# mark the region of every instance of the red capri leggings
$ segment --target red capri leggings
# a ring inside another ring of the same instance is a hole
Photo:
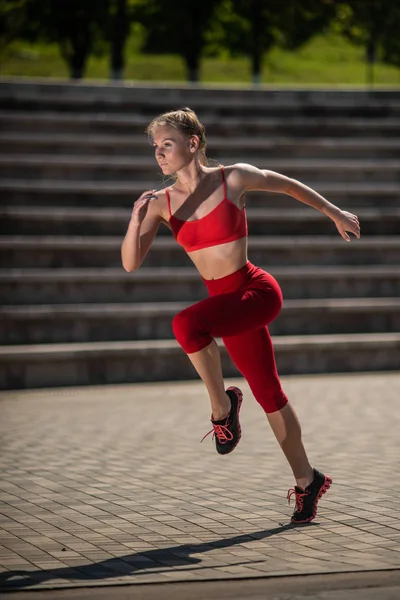
[[[248,262],[245,266],[230,275],[214,280],[203,280],[208,289],[209,297],[185,309],[174,317],[172,324],[175,337],[185,352],[189,354],[199,351],[211,343],[214,337],[221,337],[233,362],[247,381],[254,396],[267,414],[282,409],[288,401],[282,389],[278,376],[272,344],[267,325],[275,319],[282,307],[282,293],[276,280],[267,272]]]

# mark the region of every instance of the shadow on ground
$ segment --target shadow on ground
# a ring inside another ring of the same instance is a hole
[[[52,569],[32,571],[24,570],[13,570],[0,574],[0,589],[5,590],[26,588],[35,585],[39,585],[54,579],[70,579],[76,582],[96,579],[107,580],[121,576],[143,574],[151,569],[151,575],[165,572],[172,568],[176,571],[187,570],[188,565],[193,565],[196,571],[209,567],[194,566],[202,562],[199,558],[192,557],[191,554],[205,553],[212,550],[227,548],[244,543],[267,538],[291,529],[304,527],[304,525],[297,525],[288,523],[275,528],[236,536],[230,538],[207,543],[193,544],[184,544],[111,558],[100,562]],[[265,558],[259,561],[246,561],[234,564],[239,565],[265,562]],[[224,563],[220,565],[213,565],[213,568],[226,566]],[[318,525],[310,523],[307,527]],[[186,569],[176,569],[181,566]]]

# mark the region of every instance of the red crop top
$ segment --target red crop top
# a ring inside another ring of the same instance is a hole
[[[169,222],[174,236],[178,243],[188,252],[219,245],[243,238],[248,235],[248,229],[245,208],[240,209],[226,197],[226,184],[224,172],[224,168],[222,166],[221,171],[224,194],[223,200],[213,209],[203,217],[197,220],[189,221],[182,220],[177,218],[171,214],[170,195],[167,187],[166,194],[170,217]]]

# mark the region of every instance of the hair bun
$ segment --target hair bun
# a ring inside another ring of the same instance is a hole
[[[191,108],[187,107],[183,107],[178,110],[180,110],[184,112],[189,112],[193,113],[194,112]]]

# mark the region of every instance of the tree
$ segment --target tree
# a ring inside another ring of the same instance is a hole
[[[32,42],[40,41],[55,43],[59,45],[62,58],[66,61],[72,78],[81,78],[84,73],[87,60],[90,54],[104,54],[110,46],[110,75],[112,79],[122,79],[125,60],[125,46],[129,33],[135,7],[140,0],[0,0],[0,53],[15,39],[19,38]]]
[[[19,23],[18,30],[18,37],[33,42],[40,40],[59,44],[62,57],[68,64],[71,77],[77,79],[83,76],[87,59],[91,52],[105,50],[104,33],[107,28],[110,0],[21,0],[21,2],[13,2],[18,8]]]
[[[105,38],[110,42],[110,78],[114,80],[122,80],[125,66],[125,55],[126,43],[131,33],[132,25],[133,27],[135,40],[134,44],[138,50],[143,36],[141,25],[137,22],[138,6],[140,7],[143,0],[110,0],[110,11],[107,31],[104,32]]]
[[[273,46],[278,45],[295,50],[330,23],[335,13],[335,9],[329,0],[303,0],[299,2],[295,0],[224,0],[219,7],[211,30],[207,36],[207,48],[209,52],[215,52],[221,48],[227,48],[232,56],[243,54],[251,57],[252,78],[254,83],[259,83],[261,79],[263,57]]]
[[[349,0],[345,2],[336,2],[339,30],[352,41],[364,46],[368,69],[367,78],[369,85],[373,84],[374,76],[373,72],[374,64],[378,56],[388,63],[400,66],[400,5],[398,1],[390,0]]]
[[[111,6],[111,23],[112,23],[110,35],[111,49],[111,79],[118,80],[123,79],[123,74],[125,63],[125,46],[128,35],[129,35],[130,25],[127,6],[127,0],[115,0]]]
[[[391,64],[397,67],[400,67],[400,37],[399,33],[400,29],[400,5],[397,4],[391,7],[392,13],[392,17],[387,24],[387,32],[382,43],[382,60],[388,64]]]
[[[145,37],[143,47],[143,52],[159,54],[172,53],[181,55],[184,59],[187,67],[188,80],[194,82],[199,80],[201,54],[205,43],[205,33],[210,23],[216,6],[220,0],[206,0],[179,2],[175,0],[142,0],[135,12],[135,17],[145,28]]]
[[[50,19],[48,23],[50,36],[54,33],[60,45],[62,55],[70,67],[71,78],[78,79],[83,76],[88,56],[103,40],[102,34],[107,23],[108,11],[108,0],[87,0],[83,2],[79,0],[53,0],[51,4]]]
[[[21,35],[26,20],[25,9],[26,0],[10,0],[6,1],[0,2],[0,60],[2,59],[7,48],[11,43]]]

